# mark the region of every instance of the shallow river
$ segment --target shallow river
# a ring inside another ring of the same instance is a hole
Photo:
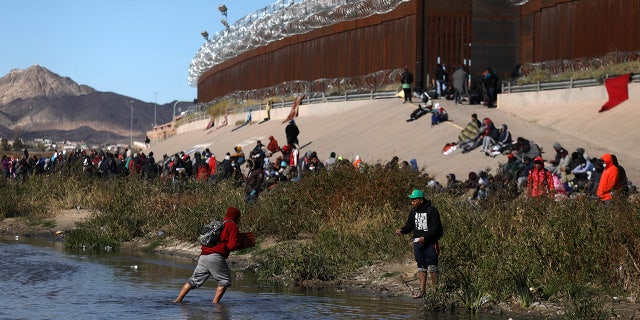
[[[182,259],[146,254],[128,254],[120,252],[97,254],[76,254],[65,251],[60,242],[47,242],[22,238],[0,241],[0,319],[342,319],[460,319],[468,316],[460,314],[425,313],[417,301],[404,298],[384,298],[343,294],[332,291],[305,291],[262,285],[250,278],[250,273],[234,273],[235,281],[219,305],[211,304],[216,281],[211,280],[203,287],[191,291],[182,304],[170,303],[184,282],[191,274],[195,264]],[[509,317],[480,316],[472,319],[481,320],[505,319]]]

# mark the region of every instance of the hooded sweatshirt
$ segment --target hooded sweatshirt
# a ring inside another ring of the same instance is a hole
[[[205,246],[201,246],[201,255],[208,255],[213,253],[217,253],[226,258],[228,257],[231,251],[239,249],[241,245],[238,236],[238,232],[239,230],[237,224],[240,218],[240,211],[236,208],[230,206],[227,210],[224,220],[225,222],[224,227],[220,235],[220,241],[215,245],[211,247]]]
[[[502,131],[501,129],[500,135],[497,142],[503,146],[512,144],[512,137],[510,132],[506,124],[503,124],[502,127]]]
[[[267,150],[271,152],[272,154],[277,152],[281,149],[280,148],[276,139],[272,136],[269,137],[269,142],[267,148]]]
[[[597,194],[598,198],[603,201],[607,201],[612,199],[612,194],[617,183],[618,175],[618,169],[613,163],[612,156],[609,154],[605,154],[601,157],[605,165],[605,167],[602,173],[599,184],[598,183]]]
[[[419,207],[412,209],[405,224],[401,229],[401,234],[406,234],[413,231],[413,238],[424,237],[424,245],[437,244],[443,233],[443,228],[441,222],[439,213],[437,209],[431,205],[431,202],[425,199]]]

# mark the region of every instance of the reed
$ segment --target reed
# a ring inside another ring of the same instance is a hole
[[[470,312],[476,312],[485,304],[514,301],[524,307],[538,301],[561,301],[572,317],[596,318],[609,313],[603,306],[602,299],[608,296],[634,297],[640,293],[640,229],[638,225],[639,202],[636,198],[620,199],[606,206],[587,198],[558,201],[497,196],[488,198],[473,208],[460,197],[426,188],[429,176],[421,172],[409,173],[386,169],[381,165],[366,166],[361,172],[346,164],[332,170],[308,175],[298,182],[283,183],[260,194],[258,201],[247,205],[242,190],[230,182],[205,183],[192,181],[176,183],[142,180],[134,177],[104,180],[56,175],[36,177],[27,181],[0,183],[0,207],[2,216],[47,221],[57,209],[66,209],[81,205],[97,212],[80,229],[66,236],[66,245],[71,248],[117,248],[121,242],[143,237],[155,246],[170,238],[195,243],[198,231],[202,225],[222,217],[228,206],[238,206],[242,212],[240,230],[255,232],[259,247],[250,249],[257,263],[256,273],[262,279],[297,285],[310,281],[333,281],[354,273],[361,267],[383,262],[412,259],[410,238],[396,236],[393,231],[405,223],[409,210],[408,195],[413,188],[425,189],[428,197],[440,211],[445,231],[441,244],[439,292],[444,296],[456,296],[459,303]],[[261,249],[260,242],[273,238],[279,245]]]

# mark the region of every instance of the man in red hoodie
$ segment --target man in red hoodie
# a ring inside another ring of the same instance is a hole
[[[605,203],[612,200],[614,191],[617,191],[616,187],[618,184],[618,168],[614,165],[613,160],[611,154],[604,154],[601,158],[603,161],[605,166],[603,171],[601,175],[597,190],[597,195],[600,200]]]
[[[225,224],[220,236],[220,240],[215,246],[201,246],[201,253],[196,267],[191,277],[184,284],[178,296],[173,302],[181,302],[186,295],[191,289],[200,287],[212,276],[218,283],[217,290],[212,302],[217,305],[230,285],[231,287],[231,277],[230,270],[226,262],[231,251],[240,249],[241,245],[238,236],[238,225],[240,218],[240,210],[234,207],[229,207],[224,218]]]

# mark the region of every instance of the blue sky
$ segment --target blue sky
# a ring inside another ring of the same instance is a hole
[[[191,60],[205,41],[199,33],[205,30],[212,35],[224,28],[220,21],[223,17],[217,7],[224,3],[228,9],[228,20],[230,24],[250,13],[276,2],[276,0],[231,0],[227,1],[195,0],[1,0],[0,5],[0,78],[13,69],[25,69],[35,64],[42,66],[61,76],[70,78],[80,84],[88,85],[99,91],[113,92],[148,102],[166,103],[176,100],[192,101],[197,96],[197,89],[188,85],[187,78]]]

